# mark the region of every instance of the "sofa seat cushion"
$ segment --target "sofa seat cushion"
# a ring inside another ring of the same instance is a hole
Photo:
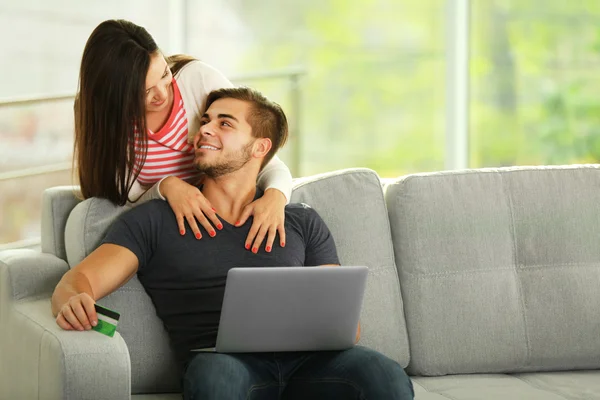
[[[438,377],[412,377],[415,393],[415,400],[538,400],[589,400],[600,399],[600,371],[593,370],[577,371],[515,374],[475,375],[461,375]]]

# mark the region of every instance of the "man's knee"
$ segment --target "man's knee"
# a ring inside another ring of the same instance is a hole
[[[185,372],[183,385],[184,385],[184,399],[229,399],[246,398],[246,395],[251,386],[251,373],[247,367],[240,359],[228,355],[227,354],[198,354],[191,360]]]
[[[373,350],[359,346],[357,346],[347,351],[347,361],[345,366],[349,372],[353,375],[351,379],[360,386],[366,398],[380,398],[406,400],[415,398],[411,380],[400,365],[395,361]]]

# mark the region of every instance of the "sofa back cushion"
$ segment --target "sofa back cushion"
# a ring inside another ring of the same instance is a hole
[[[600,171],[597,166],[572,166],[567,167],[508,168],[411,175],[397,180],[386,188],[386,197],[405,308],[411,355],[409,372],[419,375],[510,372],[600,368],[600,290]]]
[[[332,233],[342,265],[366,265],[369,269],[367,285],[361,317],[361,337],[360,344],[379,351],[398,362],[404,367],[408,364],[409,356],[403,307],[392,245],[388,218],[380,180],[375,172],[367,169],[350,169],[318,175],[296,180],[291,201],[306,203],[316,210],[323,219]]]

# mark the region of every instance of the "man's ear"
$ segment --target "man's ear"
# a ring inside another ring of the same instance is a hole
[[[264,158],[272,148],[272,143],[270,139],[268,138],[257,138],[254,144],[253,156],[257,158]]]

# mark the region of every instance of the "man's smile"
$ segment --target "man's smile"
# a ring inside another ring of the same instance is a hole
[[[218,148],[213,146],[207,145],[203,145],[199,147],[201,148],[200,149],[216,150],[220,150]]]
[[[204,141],[203,142],[199,142],[197,146],[196,152],[199,152],[203,150],[213,151],[217,151],[222,149],[221,148],[211,143]]]

